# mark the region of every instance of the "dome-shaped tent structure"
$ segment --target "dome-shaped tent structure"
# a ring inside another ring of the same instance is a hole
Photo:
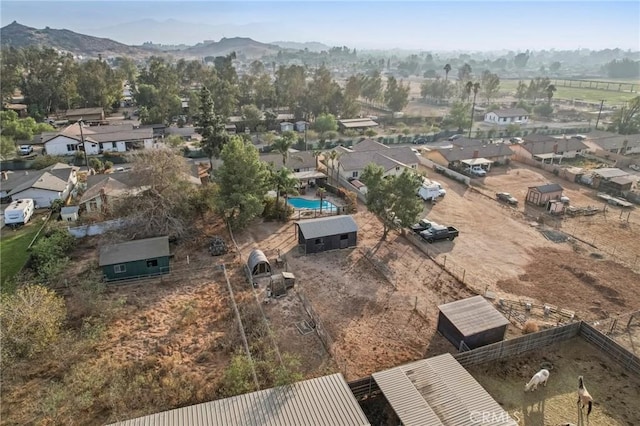
[[[252,277],[264,275],[270,275],[272,270],[269,262],[267,258],[261,250],[255,249],[250,253],[247,264],[251,273]]]

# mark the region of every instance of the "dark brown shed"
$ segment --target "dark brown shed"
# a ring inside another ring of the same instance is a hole
[[[438,331],[458,348],[467,348],[472,349],[503,340],[506,332],[506,328],[509,322],[495,307],[480,295],[456,301],[439,306]]]

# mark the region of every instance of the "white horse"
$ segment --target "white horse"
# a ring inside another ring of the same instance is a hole
[[[580,408],[580,413],[582,416],[582,411],[585,406],[588,406],[587,415],[587,423],[590,414],[592,410],[593,403],[593,399],[587,390],[584,384],[583,376],[578,376],[578,404]]]
[[[550,374],[547,369],[542,369],[537,372],[525,386],[525,392],[530,391],[536,390],[538,385],[542,383],[545,387]]]

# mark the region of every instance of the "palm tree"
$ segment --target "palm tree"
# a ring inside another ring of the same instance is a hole
[[[280,194],[284,192],[285,200],[285,210],[286,208],[286,197],[290,194],[297,194],[296,186],[298,185],[298,180],[293,176],[292,171],[284,167],[276,171],[272,171],[272,181],[275,186],[276,190],[276,213],[279,209],[279,202]]]
[[[467,102],[469,101],[470,95],[472,91],[473,87],[473,83],[472,81],[468,81],[465,86],[465,92],[467,96]]]
[[[548,97],[548,102],[550,105],[552,97],[554,96],[554,91],[555,93],[557,89],[556,89],[555,85],[551,84],[546,88],[547,99]]]
[[[445,81],[449,80],[448,79],[448,75],[452,68],[450,64],[447,63],[444,67],[445,75]]]
[[[289,157],[289,149],[294,145],[295,139],[287,135],[283,134],[281,138],[276,139],[271,146],[274,150],[282,155],[283,165],[286,165],[287,160]]]
[[[319,187],[316,192],[317,194],[320,198],[320,214],[322,214],[322,207],[324,198],[326,194],[326,189],[322,187]]]
[[[337,177],[337,170],[336,163],[339,158],[341,155],[341,153],[335,150],[332,150],[324,157],[327,158],[331,161],[331,178],[335,180],[334,181],[335,186],[338,186]],[[336,176],[334,179],[333,175],[334,169],[336,172]]]
[[[319,168],[319,157],[324,153],[320,150],[314,150],[313,153],[313,157],[315,158],[316,170],[320,169]]]
[[[471,138],[471,133],[473,125],[474,111],[476,102],[476,98],[478,93],[480,89],[480,84],[480,82],[473,83],[472,88],[474,95],[471,112],[471,120],[469,132],[469,136],[467,137]]]

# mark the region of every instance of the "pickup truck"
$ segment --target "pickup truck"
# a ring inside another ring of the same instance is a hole
[[[420,232],[420,237],[428,243],[432,243],[436,241],[445,240],[453,241],[459,234],[459,231],[455,227],[451,226],[446,227],[444,226],[433,226],[433,224],[430,228],[424,231]]]
[[[421,219],[420,221],[414,224],[410,227],[413,232],[418,233],[419,233],[426,230],[430,228],[434,225],[441,226],[433,222],[426,219]]]

